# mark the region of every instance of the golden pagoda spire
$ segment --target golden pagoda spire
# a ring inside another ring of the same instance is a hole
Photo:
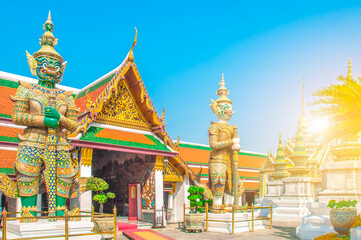
[[[303,131],[301,121],[302,123],[301,116],[299,119],[298,129],[296,137],[296,144],[294,150],[294,154],[292,155],[304,155],[306,154],[306,150],[303,135]]]
[[[304,88],[304,74],[303,76],[303,80],[302,95],[302,104],[301,113],[301,117],[305,117],[305,102],[304,91],[305,93]]]
[[[275,161],[277,162],[285,160],[284,151],[284,149],[282,141],[282,133],[280,130],[279,138],[279,142],[277,152],[276,159]]]
[[[284,178],[289,176],[289,174],[286,169],[287,163],[285,156],[284,149],[282,141],[282,135],[281,131],[280,131],[278,148],[276,157],[275,162],[273,165],[275,169],[275,172],[270,176],[274,179],[272,180],[280,180]]]
[[[351,58],[349,59],[348,68],[348,72],[347,79],[353,79],[352,67]]]
[[[300,117],[299,120],[298,128],[296,136],[296,142],[292,157],[291,157],[295,165],[294,167],[288,170],[292,175],[294,177],[304,177],[310,171],[306,166],[306,161],[309,157],[306,153],[306,149],[304,140],[303,136],[302,121],[302,117]]]

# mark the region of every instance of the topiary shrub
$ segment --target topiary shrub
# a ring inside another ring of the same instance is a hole
[[[188,191],[189,195],[186,199],[190,200],[190,207],[194,207],[194,209],[190,211],[194,213],[203,213],[204,211],[204,207],[206,202],[208,202],[208,205],[211,206],[213,202],[213,200],[211,199],[207,200],[203,199],[203,197],[202,193],[204,193],[204,188],[195,186],[191,186],[187,191]]]
[[[103,204],[107,202],[108,198],[110,199],[114,199],[115,198],[115,194],[111,192],[104,193],[106,192],[103,191],[105,191],[109,188],[109,184],[104,180],[100,178],[94,177],[93,176],[89,178],[86,184],[86,187],[90,190],[96,193],[96,195],[94,195],[93,200],[99,203],[100,205],[99,212],[103,213]]]

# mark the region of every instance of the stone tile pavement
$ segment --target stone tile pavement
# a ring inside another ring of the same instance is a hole
[[[243,239],[254,239],[277,240],[282,240],[286,239],[293,240],[300,240],[296,237],[295,230],[299,224],[290,223],[286,222],[273,222],[273,229],[269,229],[269,223],[265,222],[266,229],[262,230],[258,230],[254,232],[246,232],[240,233],[233,235],[222,233],[205,232],[201,233],[187,233],[182,229],[175,227],[169,227],[165,229],[152,229],[158,231],[163,234],[169,237],[179,240],[214,240]],[[120,233],[118,235],[118,240],[126,240],[127,238]]]

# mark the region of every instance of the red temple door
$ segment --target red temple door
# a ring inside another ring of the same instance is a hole
[[[130,221],[134,221],[138,220],[141,221],[141,184],[139,183],[130,183],[129,185],[128,183],[128,188],[129,194],[128,192],[129,200],[129,214],[128,218]]]

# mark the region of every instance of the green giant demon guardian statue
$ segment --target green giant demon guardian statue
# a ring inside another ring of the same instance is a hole
[[[15,124],[27,126],[23,135],[17,135],[20,141],[17,154],[17,158],[14,166],[17,184],[4,175],[0,176],[1,183],[0,188],[8,197],[20,197],[22,206],[22,216],[34,216],[37,204],[37,195],[41,184],[45,183],[48,198],[49,216],[63,216],[66,202],[74,185],[77,191],[72,197],[79,194],[79,182],[74,183],[74,177],[78,172],[78,163],[72,161],[69,151],[70,146],[67,140],[67,132],[75,131],[78,125],[77,118],[77,111],[72,93],[55,87],[61,81],[66,65],[59,53],[54,50],[57,40],[53,35],[53,25],[50,14],[43,27],[45,31],[40,40],[41,49],[32,55],[26,52],[29,65],[32,74],[38,77],[38,83],[36,84],[20,81],[16,95],[11,97],[14,103],[12,119]],[[55,221],[55,218],[50,218],[50,221]]]

